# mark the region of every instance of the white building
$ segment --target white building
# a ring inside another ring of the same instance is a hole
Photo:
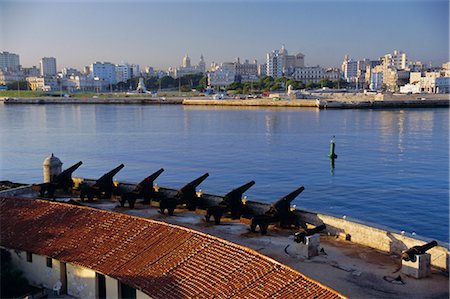
[[[266,63],[258,65],[258,76],[260,77],[267,76],[267,64]]]
[[[200,56],[200,60],[198,65],[191,65],[191,60],[187,54],[186,55],[182,61],[182,65],[178,67],[173,67],[169,68],[169,75],[175,78],[183,77],[183,76],[187,75],[203,73],[205,72],[206,65],[204,59],[203,55]]]
[[[270,53],[267,53],[266,68],[266,75],[275,78],[279,78],[283,76],[283,56],[278,50],[274,50]]]
[[[116,82],[127,82],[131,77],[131,69],[129,65],[127,64],[116,64],[115,67],[115,78]]]
[[[0,70],[7,71],[18,71],[20,67],[19,55],[17,54],[6,52],[0,52]]]
[[[300,81],[304,83],[317,83],[322,79],[324,78],[324,70],[322,67],[318,66],[314,66],[312,67],[299,67],[295,68],[292,76],[295,80]]]
[[[337,68],[329,68],[325,70],[324,69],[323,78],[332,81],[336,81],[340,79],[340,70]]]
[[[398,70],[404,70],[408,68],[408,61],[406,53],[396,50],[393,51],[395,52],[384,55],[381,59],[386,67],[392,67]]]
[[[235,81],[236,74],[235,69],[234,63],[223,63],[222,65],[215,70],[208,73],[208,85],[212,87],[225,87],[229,85]]]
[[[41,76],[56,76],[57,74],[56,58],[52,57],[43,57],[40,61],[40,68]]]
[[[103,62],[96,62],[90,65],[90,77],[94,79],[96,78],[101,81],[109,85],[110,84],[115,84],[116,82],[116,78],[115,65],[111,63],[107,62],[101,63]]]

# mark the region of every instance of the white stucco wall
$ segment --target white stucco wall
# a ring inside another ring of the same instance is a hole
[[[67,263],[67,291],[69,295],[80,298],[89,299],[95,299],[96,295],[96,276],[95,271],[79,266]]]
[[[136,290],[136,298],[139,299],[151,299],[151,297],[144,293],[138,290]]]
[[[115,279],[108,276],[105,276],[106,290],[106,297],[109,299],[119,299],[119,295],[118,291],[119,291],[118,285],[118,281]]]
[[[47,257],[34,254],[32,254],[32,262],[27,262],[26,252],[24,251],[8,250],[11,254],[12,262],[17,268],[21,269],[27,279],[29,283],[35,286],[43,286],[47,288],[52,289],[54,285],[60,278],[60,262],[56,260],[52,259],[52,268],[47,267],[46,261]]]

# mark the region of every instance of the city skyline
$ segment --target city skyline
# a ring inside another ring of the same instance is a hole
[[[22,65],[26,67],[37,65],[42,57],[56,57],[58,68],[69,67],[81,68],[96,61],[108,61],[114,63],[128,62],[161,69],[180,65],[183,56],[188,53],[193,64],[197,64],[202,53],[207,64],[234,61],[236,57],[264,62],[266,53],[285,45],[290,54],[300,52],[305,54],[305,65],[315,65],[339,67],[345,54],[356,59],[368,58],[375,59],[396,49],[406,51],[411,60],[418,60],[435,65],[448,61],[448,2],[439,0],[429,1],[299,1],[264,2],[246,1],[223,1],[219,3],[204,1],[171,1],[167,3],[156,1],[101,1],[93,3],[65,1],[61,3],[49,1],[13,1],[0,0],[1,36],[1,50],[19,54]]]

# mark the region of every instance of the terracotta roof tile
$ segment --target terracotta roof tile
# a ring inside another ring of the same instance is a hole
[[[84,207],[39,200],[12,198],[0,198],[0,245],[7,248],[23,250],[83,266],[117,279],[130,286],[140,290],[154,298],[178,298],[182,297],[197,298],[265,298],[269,297],[284,298],[342,298],[341,295],[296,271],[252,250],[215,237],[177,226],[146,219]]]

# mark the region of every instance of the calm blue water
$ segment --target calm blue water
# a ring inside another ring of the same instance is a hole
[[[233,188],[253,179],[257,182],[246,194],[250,200],[271,202],[303,184],[306,189],[293,203],[299,207],[379,224],[448,242],[449,216],[449,109],[379,110],[327,110],[283,108],[211,108],[174,106],[42,105],[0,105],[0,179],[29,183],[42,181],[42,161],[53,151],[64,163],[64,168],[82,160],[84,164],[75,172],[76,176],[95,178],[121,163],[127,166],[115,177],[120,180],[136,182],[163,166],[166,170],[157,181],[158,185],[177,188],[207,171],[211,176],[199,186],[206,193],[224,194]],[[336,135],[336,167],[332,175],[328,158],[331,135]]]

